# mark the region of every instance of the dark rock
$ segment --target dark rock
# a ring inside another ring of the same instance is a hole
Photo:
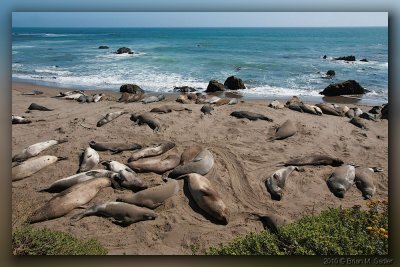
[[[185,93],[189,92],[193,92],[197,90],[196,89],[192,87],[188,86],[181,86],[179,87],[174,87],[174,91],[177,92]]]
[[[327,59],[327,55],[325,55],[324,54],[323,59]]]
[[[389,110],[388,103],[384,105],[381,111],[381,118],[383,119],[387,119],[388,121],[388,112]]]
[[[144,92],[145,91],[138,86],[139,85],[133,84],[125,84],[120,87],[120,92],[122,93],[126,92],[132,94],[143,94]]]
[[[362,62],[367,62],[369,61],[365,58],[360,60]]]
[[[116,54],[122,54],[124,53],[133,54],[133,53],[130,48],[124,47],[119,48],[116,52]]]
[[[336,74],[334,70],[328,70],[326,74],[328,76],[335,76],[335,74]]]
[[[207,90],[206,88],[206,92],[213,92],[220,91],[224,91],[225,89],[224,85],[220,83],[216,80],[211,80],[208,85]]]
[[[98,49],[109,49],[109,47],[107,46],[101,45],[103,46],[99,46]]]
[[[319,93],[326,96],[334,96],[347,95],[364,94],[368,92],[370,92],[369,91],[365,89],[358,83],[354,80],[348,80],[346,81],[341,83],[331,84],[322,91]]]
[[[356,61],[355,56],[350,55],[352,56],[347,56],[335,58],[335,60],[339,60],[350,61],[355,61],[355,59]]]
[[[242,80],[241,79],[234,76],[229,76],[224,83],[224,86],[228,88],[229,89],[235,90],[240,89],[244,89],[246,88]]]

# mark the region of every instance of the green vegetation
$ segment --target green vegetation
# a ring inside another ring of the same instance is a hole
[[[107,254],[107,250],[96,240],[81,241],[66,233],[58,231],[53,231],[45,228],[37,229],[30,227],[23,227],[14,231],[12,235],[12,247],[14,255],[103,255]]]
[[[274,234],[266,231],[256,234],[253,233],[242,237],[237,238],[228,244],[210,248],[205,253],[209,255],[388,255],[388,209],[386,201],[373,200],[369,202],[367,211],[361,210],[359,206],[355,206],[349,209],[333,208],[323,212],[317,216],[307,216],[294,223],[280,227],[278,233]]]

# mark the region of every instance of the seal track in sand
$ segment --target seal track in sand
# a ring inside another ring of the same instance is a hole
[[[229,183],[227,186],[233,190],[233,196],[236,201],[232,203],[239,203],[241,204],[236,211],[231,210],[232,213],[247,211],[251,212],[260,211],[266,212],[266,208],[273,212],[274,210],[271,205],[267,206],[267,201],[263,202],[259,199],[266,199],[264,195],[260,195],[261,192],[260,189],[253,189],[250,184],[247,176],[244,171],[240,158],[228,149],[215,146],[211,149],[211,152],[218,156],[217,161],[217,165],[221,166],[225,169],[225,173],[229,178]]]

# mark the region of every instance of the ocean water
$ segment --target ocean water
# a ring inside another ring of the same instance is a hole
[[[363,97],[363,101],[371,103],[383,103],[388,101],[388,27],[367,27],[365,28],[12,28],[12,80],[31,82],[42,85],[84,89],[106,89],[118,91],[121,85],[127,83],[135,83],[146,91],[155,92],[172,92],[174,86],[189,86],[206,89],[209,81],[215,79],[223,83],[227,77],[234,75],[242,79],[247,88],[239,92],[246,97],[287,97],[295,95],[311,99],[321,99],[319,92],[331,83],[354,79],[371,92]],[[333,60],[334,57],[354,55],[358,61],[349,63]],[[124,46],[130,48],[136,53],[132,55],[124,54],[120,55],[113,53],[119,48]],[[323,74],[331,69],[336,71],[336,76],[332,79],[322,79]],[[101,45],[107,45],[109,49],[97,49]],[[359,62],[365,57],[369,62]]]

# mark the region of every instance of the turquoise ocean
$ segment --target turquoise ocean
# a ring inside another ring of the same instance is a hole
[[[223,83],[228,76],[235,75],[243,80],[248,89],[240,90],[244,97],[253,98],[279,98],[297,95],[305,99],[316,100],[322,98],[318,93],[331,83],[340,82],[351,79],[355,80],[371,92],[363,97],[363,101],[374,104],[384,103],[388,101],[388,27],[377,27],[346,28],[12,28],[12,80],[50,86],[83,89],[102,89],[118,91],[121,85],[127,83],[135,83],[148,92],[172,92],[175,86],[189,86],[206,89],[209,80],[216,79]],[[357,58],[355,62],[336,61],[334,57],[353,55]],[[114,52],[121,47],[127,47],[136,53],[119,55]],[[331,69],[337,73],[333,79],[323,79],[324,73]],[[97,49],[102,45],[108,46],[110,49]],[[358,61],[365,58],[368,62]]]

